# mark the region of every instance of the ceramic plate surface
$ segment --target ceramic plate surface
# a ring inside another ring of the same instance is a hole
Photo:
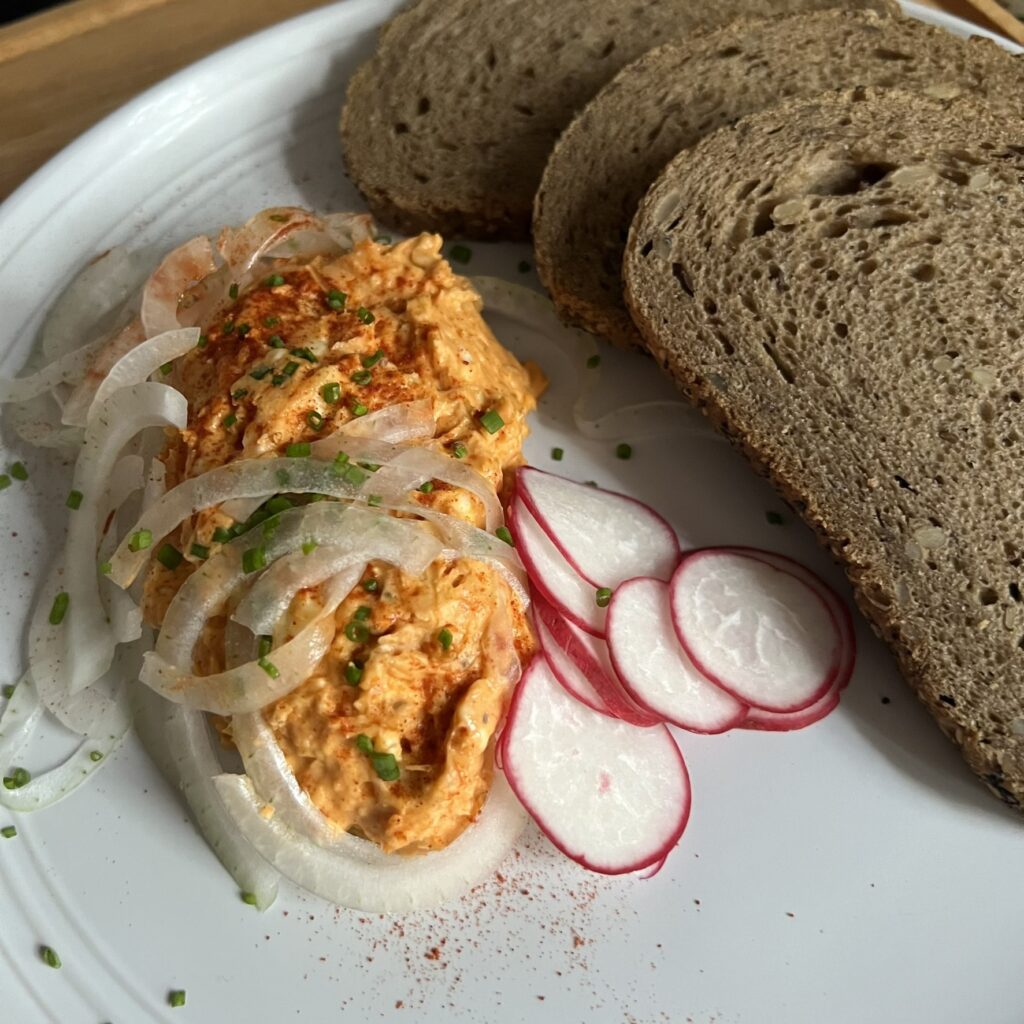
[[[901,681],[886,650],[858,623],[861,659],[840,710],[808,731],[784,736],[741,731],[719,737],[679,736],[694,779],[694,808],[688,832],[663,871],[652,880],[608,879],[582,872],[531,831],[497,877],[444,910],[398,918],[351,914],[284,887],[278,902],[263,916],[246,906],[137,742],[131,739],[92,784],[58,807],[16,820],[18,837],[0,841],[0,1019],[11,1024],[120,1024],[307,1021],[644,1022],[1019,1024],[1024,1018],[1020,955],[1024,944],[1024,834],[1019,820],[985,792]],[[344,82],[372,47],[375,28],[397,6],[390,0],[349,0],[271,29],[197,64],[133,101],[55,158],[0,208],[0,374],[15,374],[24,363],[46,308],[72,274],[113,243],[128,241],[153,253],[269,205],[297,203],[321,210],[360,208],[358,197],[342,173],[335,127]],[[575,432],[568,410],[576,387],[570,363],[533,334],[495,317],[494,330],[518,355],[539,360],[554,382],[535,417],[526,455],[537,465],[635,494],[662,510],[689,544],[754,544],[795,556],[843,588],[842,578],[766,485],[683,405],[667,412],[657,433],[631,420],[622,435],[587,441]],[[33,590],[62,535],[69,466],[20,445],[5,433],[0,466],[21,458],[32,476],[0,496],[0,682],[15,681],[24,664],[23,634]],[[676,395],[646,359],[608,352],[595,398],[598,408]],[[521,245],[476,245],[470,270],[537,285],[516,267],[530,252]],[[54,971],[38,959],[40,943],[58,950],[64,967]],[[916,8],[927,19],[962,33],[964,24]],[[170,989],[188,991],[184,1009],[167,1007]],[[618,439],[633,443],[631,461],[613,457]],[[557,468],[549,456],[555,444],[567,453]],[[769,525],[766,512],[780,512],[785,525]]]

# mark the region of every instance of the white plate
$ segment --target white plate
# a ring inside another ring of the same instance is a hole
[[[18,838],[0,841],[0,1019],[11,1024],[118,1022],[440,1021],[857,1022],[1018,1024],[1024,1017],[1020,953],[1024,931],[1021,822],[981,789],[898,677],[889,655],[860,625],[861,661],[840,711],[806,733],[681,737],[696,789],[690,828],[663,872],[652,881],[608,880],[581,872],[534,834],[495,880],[444,911],[388,920],[341,911],[288,889],[263,917],[247,907],[134,741],[94,782],[60,807],[17,819]],[[126,106],[55,158],[0,208],[0,308],[4,310],[2,374],[18,371],[52,295],[90,256],[121,240],[160,248],[273,203],[299,203],[320,209],[355,207],[359,200],[341,173],[335,124],[344,81],[370,49],[374,28],[397,4],[380,0],[350,0],[264,32],[190,68]],[[585,442],[573,435],[565,409],[571,385],[558,358],[498,322],[505,340],[522,354],[540,356],[557,381],[536,419],[527,455],[543,467],[555,442],[567,450],[561,471],[639,494],[666,512],[691,541],[760,544],[797,556],[838,583],[838,576],[800,525],[767,526],[764,512],[780,503],[734,454],[681,408],[675,426],[658,437],[629,437],[637,452],[630,462],[615,460],[612,442]],[[34,584],[62,529],[67,467],[10,443],[0,454],[0,466],[21,457],[33,475],[0,496],[3,586],[0,592],[0,681],[14,681],[23,661],[21,637]],[[672,390],[641,357],[607,356],[617,398],[672,397]],[[471,270],[515,278],[526,247],[477,245]],[[57,948],[65,966],[52,971],[36,955],[40,942]],[[166,993],[186,988],[186,1009],[168,1009]],[[957,32],[965,26],[939,14],[914,11]]]

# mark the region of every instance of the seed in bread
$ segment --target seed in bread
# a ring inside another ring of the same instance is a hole
[[[408,233],[426,230],[469,237],[525,238],[529,234],[532,201],[549,151],[575,111],[622,67],[656,44],[745,14],[781,13],[835,6],[838,0],[719,0],[712,4],[681,0],[419,0],[382,27],[376,52],[351,78],[341,121],[344,157],[350,175],[378,220]],[[849,0],[851,6],[894,11],[895,0]]]
[[[906,92],[858,89],[788,103],[723,128],[671,162],[642,201],[630,233],[624,264],[627,301],[648,348],[706,414],[770,477],[846,568],[860,608],[895,652],[906,679],[983,780],[1010,805],[1024,806],[1024,502],[1024,347],[1020,311],[1024,301],[1024,124],[967,99],[943,103]]]
[[[563,319],[627,348],[641,344],[622,298],[621,263],[629,223],[644,192],[672,156],[718,128],[789,97],[808,96],[854,84],[893,86],[945,97],[971,95],[982,97],[998,112],[1012,117],[1024,110],[1024,68],[1019,59],[989,40],[962,38],[910,18],[882,18],[870,11],[832,10],[765,20],[736,22],[717,30],[661,46],[622,70],[573,120],[551,154],[535,202],[533,229],[537,269]]]

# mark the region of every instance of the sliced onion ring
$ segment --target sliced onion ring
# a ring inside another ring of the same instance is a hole
[[[212,245],[208,237],[202,235],[189,240],[170,252],[149,278],[143,290],[141,306],[141,319],[147,337],[152,337],[184,326],[178,317],[178,308],[182,297],[191,284],[201,281],[216,270]]]
[[[62,357],[29,376],[17,378],[0,378],[0,405],[10,403],[27,401],[49,392],[61,384],[77,383],[83,379],[92,361],[107,343],[107,338],[101,338],[79,348],[72,350]]]

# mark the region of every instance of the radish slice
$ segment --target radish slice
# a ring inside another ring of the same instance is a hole
[[[777,713],[751,707],[740,727],[749,730],[776,732],[786,732],[805,728],[821,720],[837,707],[840,701],[841,688],[836,681],[821,698],[811,705],[797,712]]]
[[[668,585],[658,579],[641,578],[627,581],[616,590],[609,608],[607,624],[609,649],[612,663],[622,684],[636,702],[675,725],[697,733],[721,733],[742,723],[747,713],[747,706],[712,683],[697,670],[680,646],[673,627]]]
[[[596,712],[612,717],[616,717],[598,691],[586,676],[557,643],[541,617],[536,614],[537,602],[533,606],[535,611],[533,623],[543,656],[547,658],[550,667],[558,682],[576,699]]]
[[[672,579],[670,589],[673,622],[678,637],[688,656],[705,676],[743,702],[769,711],[784,712],[803,710],[823,696],[837,676],[840,666],[840,637],[838,627],[820,595],[803,581],[754,557],[724,549],[707,549],[686,555]]]
[[[575,570],[593,586],[614,588],[631,578],[645,576],[668,581],[679,561],[680,549],[676,535],[666,521],[649,507],[629,497],[576,482],[529,467],[517,470],[517,493],[538,523]]]
[[[606,609],[596,604],[596,589],[578,575],[522,502],[516,498],[508,507],[508,525],[515,539],[516,548],[526,568],[531,582],[542,595],[566,617],[586,632],[599,636],[604,636]]]
[[[690,785],[685,763],[673,738],[664,726],[645,730],[601,715],[579,703],[560,686],[545,659],[535,658],[517,688],[502,737],[504,772],[515,793],[551,841],[570,858],[592,870],[606,874],[624,874],[656,864],[676,845],[686,826],[690,809]]]
[[[575,694],[577,690],[584,690],[585,682],[595,691],[611,715],[631,724],[644,727],[660,724],[664,719],[638,706],[628,694],[613,668],[606,643],[581,631],[560,615],[558,611],[540,597],[534,597],[534,605],[537,620],[544,624],[551,639],[563,654],[563,658],[551,664],[554,675],[561,681],[558,669],[564,669],[568,684],[563,683],[569,692]],[[577,678],[569,676],[574,668]]]

